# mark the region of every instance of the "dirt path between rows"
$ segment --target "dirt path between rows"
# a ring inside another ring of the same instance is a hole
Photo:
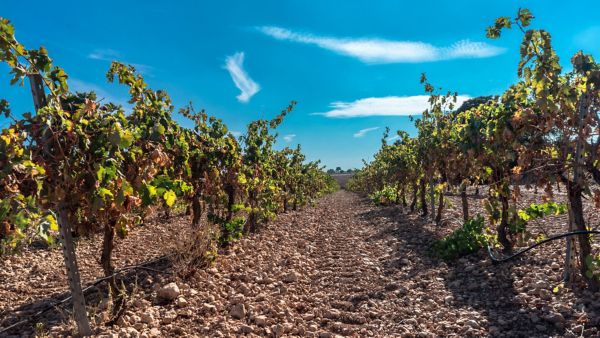
[[[221,256],[212,268],[201,270],[186,280],[158,275],[139,275],[139,285],[132,297],[131,306],[117,326],[110,328],[98,326],[98,334],[125,337],[179,336],[218,337],[243,336],[300,336],[304,337],[365,336],[389,337],[394,336],[524,336],[531,337],[597,335],[598,317],[594,311],[599,308],[598,294],[567,292],[556,294],[549,292],[561,279],[548,255],[531,256],[514,265],[492,266],[482,253],[447,265],[429,254],[430,244],[448,229],[439,229],[415,215],[405,215],[396,207],[380,208],[348,191],[340,191],[319,200],[316,206],[284,214],[257,234],[241,240],[228,255]],[[170,302],[159,299],[156,292],[170,282],[177,283],[179,296]],[[47,332],[51,335],[63,334],[69,323],[53,323],[48,317]],[[95,317],[101,322],[101,312]]]

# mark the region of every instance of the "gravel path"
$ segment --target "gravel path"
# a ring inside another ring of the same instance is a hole
[[[453,336],[457,337],[502,336],[513,337],[598,336],[600,294],[566,289],[554,294],[552,290],[560,281],[560,242],[553,251],[540,251],[512,265],[492,266],[482,253],[448,264],[430,256],[430,243],[452,229],[436,227],[417,216],[404,214],[396,207],[380,208],[350,192],[340,191],[323,198],[313,207],[283,215],[256,234],[242,240],[226,255],[220,256],[214,266],[183,279],[174,276],[140,273],[127,311],[117,325],[110,328],[98,325],[98,334],[117,337],[190,336],[194,337],[269,336],[333,337],[337,336],[416,337]],[[55,313],[44,319],[46,333],[58,336],[70,330],[72,323],[59,320],[63,318]],[[89,305],[99,324],[105,320],[106,299],[92,298]],[[44,255],[46,259],[60,259],[59,250],[49,252],[37,250],[28,255]],[[0,292],[23,302],[30,298],[5,290],[0,285]],[[87,264],[83,275],[96,275],[91,266]],[[164,228],[160,223],[143,230],[151,235],[153,227]],[[127,240],[139,243],[135,230]],[[28,335],[34,330],[24,328],[21,334]],[[184,218],[170,223],[185,224]],[[49,272],[49,280],[60,279]],[[2,310],[11,309],[10,304],[4,304]],[[128,258],[137,254],[126,250]],[[55,270],[54,275],[63,275],[62,270]],[[456,213],[453,206],[446,214]],[[38,294],[34,285],[30,294]],[[10,277],[26,279],[26,275]]]
[[[363,202],[354,194],[341,191],[321,199],[315,208],[309,211],[283,215],[274,225],[267,228],[254,238],[243,241],[236,249],[234,254],[222,260],[197,281],[199,290],[204,290],[209,298],[220,290],[226,290],[227,295],[213,302],[220,306],[216,316],[205,318],[207,324],[201,334],[214,335],[244,332],[260,335],[293,335],[329,337],[334,333],[345,335],[371,335],[386,329],[383,318],[386,314],[389,299],[397,299],[393,277],[385,274],[382,262],[394,250],[384,239],[370,240],[377,228],[363,216],[374,207]],[[232,320],[232,310],[238,304],[243,304],[245,312],[242,320]]]

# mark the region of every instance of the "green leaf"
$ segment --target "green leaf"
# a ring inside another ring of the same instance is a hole
[[[153,197],[157,195],[156,187],[155,187],[151,185],[146,185],[147,191],[148,191],[148,195],[149,197]]]
[[[131,146],[133,142],[134,138],[134,137],[131,131],[127,130],[124,130],[119,133],[120,142],[119,140],[119,146],[122,148],[127,148]]]
[[[591,255],[587,255],[589,256],[586,256],[585,261],[586,267],[588,267],[588,269],[592,269],[593,267],[593,265],[594,261],[592,256]]]
[[[97,189],[97,194],[102,198],[108,197],[106,196],[112,197],[114,196],[112,192],[109,190],[105,188],[102,187]]]
[[[104,176],[105,170],[106,169],[102,166],[100,166],[96,173],[97,179],[98,181],[102,181]]]

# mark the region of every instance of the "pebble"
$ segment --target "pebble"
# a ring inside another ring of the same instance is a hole
[[[176,305],[181,308],[186,307],[188,305],[188,301],[184,298],[183,297],[179,297],[178,299],[177,297]]]
[[[267,324],[267,318],[264,316],[256,316],[254,319],[255,324],[260,327],[265,327]]]
[[[244,304],[238,303],[239,304],[234,304],[231,308],[230,312],[229,313],[232,318],[238,319],[242,319],[245,317],[246,311]]]
[[[283,281],[287,283],[292,283],[297,281],[299,277],[297,273],[295,272],[290,272],[284,276]]]
[[[140,317],[141,322],[148,324],[152,324],[155,320],[154,316],[151,314],[153,313],[145,312],[141,314]]]
[[[162,299],[170,301],[177,299],[177,298],[180,294],[180,290],[176,283],[170,283],[157,290],[157,298]]]
[[[253,328],[251,326],[245,325],[241,325],[239,331],[244,334],[249,334],[253,332]]]

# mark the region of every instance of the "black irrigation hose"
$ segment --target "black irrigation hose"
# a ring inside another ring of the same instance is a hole
[[[168,255],[164,255],[148,261],[135,265],[129,265],[122,268],[110,275],[98,279],[93,282],[82,290],[85,293],[102,282],[128,271],[139,269],[144,269],[162,273],[169,273],[169,272],[148,268],[145,266],[170,258],[176,254],[170,254]],[[17,322],[7,327],[0,328],[0,335],[23,324],[33,321],[46,312],[71,300],[72,294],[60,300],[58,300],[47,306],[23,320]]]
[[[487,245],[488,254],[494,264],[504,263],[517,257],[541,245],[555,240],[567,237],[579,235],[596,234],[600,234],[600,231],[596,230],[580,230],[578,231],[570,232],[557,235],[550,237],[532,245],[522,250],[507,257],[498,258],[493,254],[491,246]]]

